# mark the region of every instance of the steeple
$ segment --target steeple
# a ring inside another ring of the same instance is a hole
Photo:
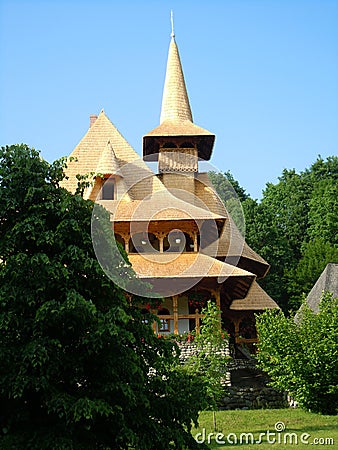
[[[177,45],[175,41],[174,33],[172,32],[169,50],[166,70],[166,74],[163,92],[160,124],[169,119],[174,120],[187,120],[193,122],[191,109],[187,92],[184,76]]]
[[[209,160],[211,156],[215,135],[193,123],[192,113],[187,92],[183,71],[178,49],[175,39],[174,27],[172,18],[172,28],[163,93],[160,120],[160,125],[143,137],[143,153],[144,159],[151,161],[155,161],[159,159],[159,154],[170,148],[171,153],[187,153],[194,156],[196,163],[187,167],[187,171],[198,171],[197,159]],[[184,159],[175,162],[175,170],[173,165],[170,171],[176,171],[180,167],[179,171],[184,171]]]

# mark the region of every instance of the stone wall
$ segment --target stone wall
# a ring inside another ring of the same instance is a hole
[[[230,359],[228,363],[228,371],[224,383],[225,396],[220,403],[220,409],[231,410],[241,409],[245,410],[258,409],[262,409],[285,408],[289,406],[287,395],[267,386],[268,381],[266,377],[257,366],[255,359]],[[196,345],[192,342],[182,342],[178,344],[181,352],[180,357],[180,361],[184,364],[191,356],[196,355],[197,351]],[[235,384],[240,384],[240,380],[235,375],[244,371],[249,376],[249,380],[247,381],[245,386]],[[230,354],[228,345],[221,352],[221,356],[228,357]]]
[[[220,403],[220,409],[229,410],[235,410],[240,409],[244,410],[261,409],[287,408],[289,405],[287,399],[287,394],[279,392],[272,388],[268,387],[238,387],[232,386],[224,388],[226,395]]]
[[[179,342],[177,343],[180,349],[180,358],[179,356],[180,362],[184,364],[190,357],[197,354],[198,350],[196,346],[197,345],[192,342]],[[228,344],[220,351],[220,355],[224,356],[225,357],[229,357],[230,353]]]

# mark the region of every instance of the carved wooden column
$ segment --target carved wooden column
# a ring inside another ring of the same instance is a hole
[[[196,308],[195,311],[195,325],[196,335],[198,336],[200,333],[200,316],[198,308]]]
[[[125,250],[128,255],[129,251],[129,248],[130,234],[128,233],[122,233],[120,234],[123,239],[124,239],[125,245]]]
[[[173,302],[173,310],[174,328],[174,334],[179,334],[178,325],[178,295],[174,295],[172,298]]]
[[[159,242],[159,249],[160,253],[163,253],[163,242],[166,235],[166,233],[162,232],[155,232],[154,235],[158,238]]]
[[[194,242],[194,252],[198,252],[198,233],[196,232],[194,232],[194,238],[193,236]]]
[[[153,330],[156,335],[157,332],[157,322],[155,321],[153,321],[152,326]],[[153,309],[151,311],[153,315],[157,315],[157,311]]]

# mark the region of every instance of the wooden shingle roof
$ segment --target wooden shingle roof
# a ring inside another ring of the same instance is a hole
[[[230,310],[235,310],[239,311],[244,310],[251,310],[255,311],[259,310],[261,311],[267,309],[280,309],[278,305],[262,288],[255,280],[251,286],[249,291],[247,295],[244,299],[239,299],[233,300],[230,306]]]
[[[119,172],[119,163],[117,159],[112,145],[109,139],[106,146],[103,150],[100,157],[98,164],[96,168],[96,173],[106,175],[118,174],[122,176],[121,172]]]
[[[197,173],[194,178],[194,186],[195,202],[200,208],[204,208],[222,217],[226,217],[226,221],[222,233],[218,242],[217,257],[231,264],[239,265],[242,268],[254,273],[260,278],[266,275],[270,267],[268,263],[247,244],[220,198],[217,194],[207,173]],[[169,190],[174,189],[178,186],[182,185],[182,179],[185,175],[171,173],[173,174],[163,176],[158,174],[159,178]],[[188,202],[191,198],[189,195],[185,196],[178,191],[178,194]]]
[[[131,198],[141,199],[155,191],[164,189],[162,184],[117,129],[102,110],[96,120],[91,126],[85,135],[69,156],[65,172],[68,179],[63,180],[62,185],[71,192],[75,192],[78,181],[75,176],[78,174],[83,175],[94,172],[104,164],[108,164],[110,168],[118,170],[118,174],[124,178]],[[92,188],[88,188],[85,193],[84,198],[90,198]],[[114,153],[109,158],[109,149],[113,149]]]
[[[117,222],[122,221],[143,221],[180,220],[194,220],[198,221],[211,220],[219,221],[223,224],[225,220],[224,216],[212,212],[186,202],[174,196],[166,190],[156,192],[143,200],[124,201],[100,200],[96,201],[106,208],[113,216],[113,220]]]
[[[334,297],[338,297],[338,264],[334,263],[328,263],[309,293],[306,298],[306,303],[315,313],[319,313],[320,302],[323,292],[327,291],[332,293]],[[302,305],[296,314],[295,319],[296,321],[302,309]]]
[[[169,119],[185,121],[186,120],[192,123],[193,120],[183,72],[182,66],[177,45],[173,36],[172,36],[169,48],[165,80],[163,92],[161,113],[160,118],[160,124]]]
[[[145,278],[178,278],[222,277],[248,277],[253,280],[256,276],[249,272],[217,260],[201,253],[169,253],[142,254],[131,254],[128,256],[133,268],[140,277]]]
[[[143,138],[143,155],[149,161],[158,159],[159,146],[159,142],[158,138],[171,137],[185,137],[188,141],[192,138],[197,145],[199,159],[210,160],[213,144],[214,146],[215,135],[204,129],[194,124],[181,63],[177,45],[173,36],[170,43],[167,64],[165,82],[163,91],[162,104],[160,119],[160,125],[148,133]]]

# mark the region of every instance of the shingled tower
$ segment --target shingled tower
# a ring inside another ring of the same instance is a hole
[[[110,212],[115,238],[124,248],[136,275],[153,287],[154,292],[160,292],[163,301],[161,307],[156,311],[161,321],[160,325],[154,324],[154,331],[163,334],[171,332],[176,334],[198,329],[201,309],[205,300],[212,297],[222,312],[223,326],[232,333],[237,342],[249,344],[256,340],[254,325],[254,313],[279,306],[257,285],[256,280],[265,276],[270,265],[248,246],[214,189],[207,173],[199,172],[198,161],[210,159],[215,141],[215,135],[194,123],[178,48],[172,31],[167,64],[159,125],[143,137],[143,160],[132,148],[102,110],[98,116],[91,116],[90,128],[71,154],[63,186],[74,193],[78,184],[77,175],[89,175],[89,184],[83,196],[102,205]],[[158,161],[158,174],[154,173],[147,165],[146,161]]]
[[[160,125],[144,136],[143,141],[143,155],[145,160],[155,161],[159,160],[159,172],[198,172],[198,159],[208,160],[210,159],[215,139],[215,135],[204,129],[194,124],[181,62],[174,34],[172,33],[168,56],[160,117]]]

